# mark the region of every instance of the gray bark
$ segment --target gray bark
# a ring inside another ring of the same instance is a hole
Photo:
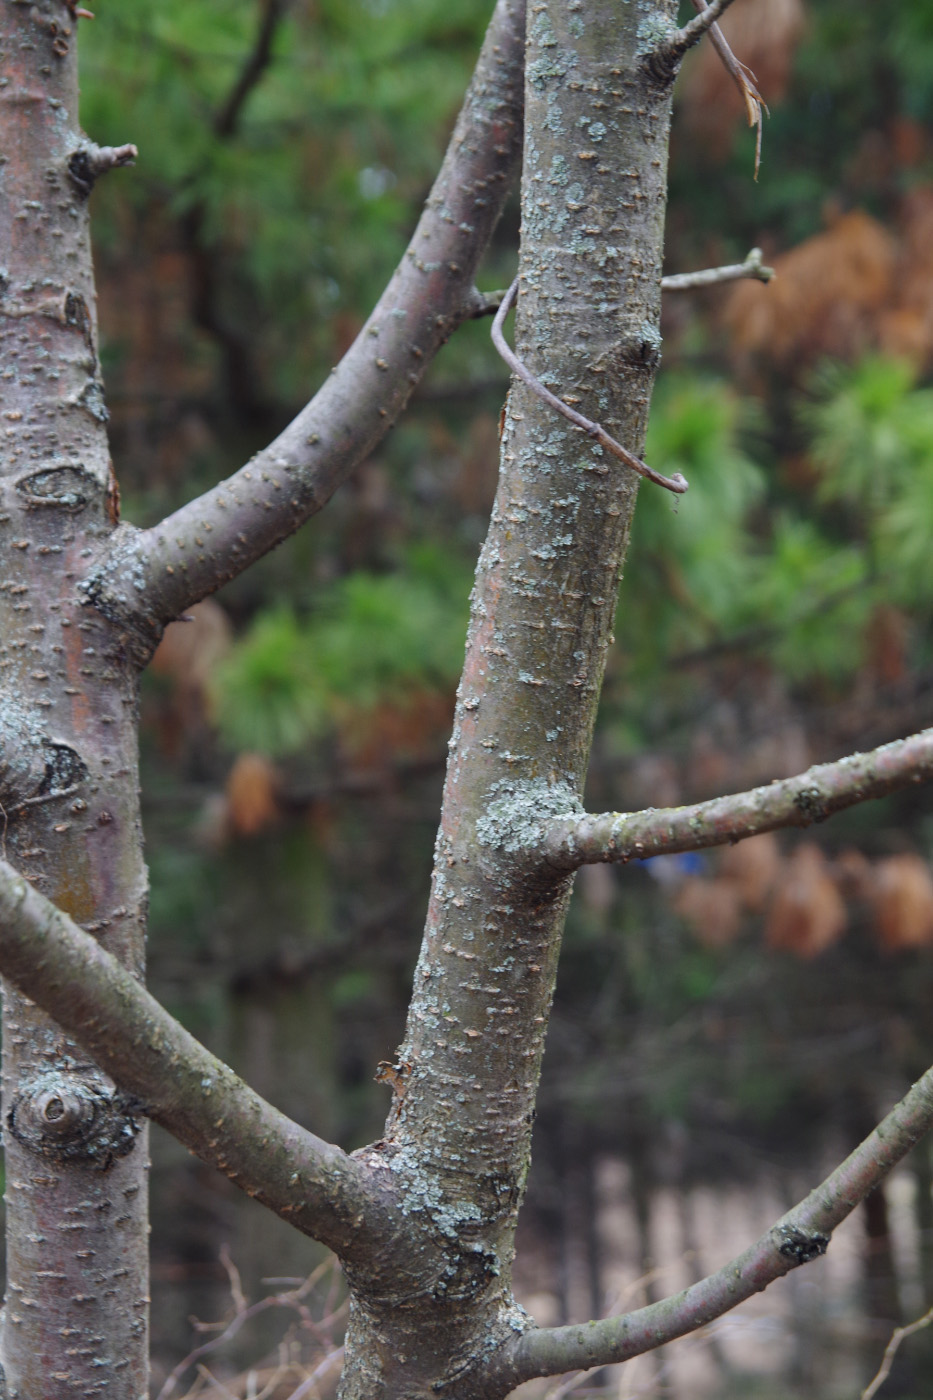
[[[544,865],[534,847],[543,817],[579,806],[636,488],[635,474],[515,382],[506,408],[497,499],[477,571],[464,674],[459,692],[429,912],[399,1066],[398,1099],[376,1153],[394,1178],[411,1219],[434,1247],[405,1250],[384,1276],[350,1271],[354,1294],[343,1394],[350,1400],[377,1395],[503,1395],[484,1375],[490,1353],[528,1325],[511,1303],[510,1278],[515,1225],[528,1167],[534,1103],[571,878]],[[530,7],[526,61],[526,124],[518,352],[537,376],[639,454],[660,342],[658,331],[670,92],[645,66],[645,18],[672,21],[674,4],[622,8],[597,0],[569,5],[554,0]]]

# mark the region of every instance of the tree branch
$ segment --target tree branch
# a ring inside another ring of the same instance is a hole
[[[502,300],[496,312],[491,331],[492,340],[497,351],[513,372],[538,398],[598,442],[608,452],[638,474],[676,494],[682,494],[687,491],[689,484],[680,472],[671,477],[665,476],[653,469],[619,443],[599,424],[585,417],[548,390],[508,345],[503,334],[504,322],[515,301],[520,281],[516,277]]]
[[[755,76],[748,67],[738,60],[729,45],[718,23],[713,23],[709,30],[710,40],[739,91],[744,103],[749,127],[756,128],[756,143],[754,176],[757,181],[760,165],[764,114],[769,114],[767,106],[758,89]],[[695,8],[702,17],[708,9],[707,0],[691,0]]]
[[[143,654],[150,651],[164,624],[235,576],[283,540],[325,505],[338,486],[378,443],[401,412],[437,350],[472,312],[475,271],[499,216],[521,155],[524,0],[499,0],[442,168],[405,256],[357,340],[311,402],[282,434],[242,470],[148,531],[122,526],[110,539],[80,587],[85,600],[138,637]]]
[[[784,1216],[753,1245],[716,1272],[678,1294],[621,1317],[562,1327],[531,1330],[509,1345],[494,1363],[495,1377],[515,1386],[531,1378],[622,1362],[703,1327],[797,1267],[825,1253],[833,1231],[871,1191],[877,1187],[920,1138],[933,1127],[933,1072],[931,1068],[848,1158],[808,1196]]]
[[[84,197],[89,195],[97,179],[112,169],[133,164],[138,157],[138,148],[131,143],[119,147],[99,146],[92,142],[85,141],[71,154],[68,160],[69,175]]]
[[[483,293],[477,288],[473,288],[469,305],[468,315],[470,319],[481,319],[488,316],[495,316],[512,288],[501,288],[489,293]]]
[[[729,6],[734,0],[713,0],[696,17],[681,28],[677,29],[655,47],[650,57],[650,63],[660,71],[672,75],[680,61],[689,48],[695,45]]]
[[[280,21],[288,8],[289,0],[263,0],[261,15],[253,48],[247,56],[232,89],[213,121],[213,130],[220,139],[227,139],[234,133],[241,113],[247,99],[271,61],[273,40]]]
[[[834,762],[813,766],[802,774],[748,791],[678,808],[645,810],[636,814],[618,813],[560,817],[546,823],[540,854],[551,865],[568,871],[589,863],[618,862],[711,847],[787,826],[805,827],[853,805],[933,778],[933,728],[911,736]]]
[[[662,291],[671,292],[691,290],[721,283],[748,278],[768,283],[776,276],[773,268],[763,265],[761,248],[753,248],[742,263],[701,270],[690,273],[675,274],[663,277],[661,283]]]
[[[0,971],[80,1042],[119,1086],[140,1100],[142,1112],[165,1127],[197,1156],[224,1172],[232,1181],[304,1232],[325,1243],[345,1260],[361,1247],[374,1211],[364,1169],[337,1147],[319,1139],[267,1103],[195,1039],[100,944],[28,884],[9,864],[0,860]]]

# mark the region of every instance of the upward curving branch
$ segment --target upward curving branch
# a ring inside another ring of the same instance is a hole
[[[476,270],[501,212],[520,160],[523,110],[524,0],[498,0],[474,74],[442,167],[406,253],[360,335],[317,394],[280,436],[239,472],[147,531],[123,525],[114,533],[80,587],[86,601],[139,637],[143,652],[150,651],[166,623],[234,577],[286,538],[325,505],[338,486],[378,443],[402,411],[432,358],[457,327],[474,314]]]
[[[825,1254],[833,1231],[933,1126],[933,1072],[931,1068],[850,1156],[814,1190],[745,1251],[716,1272],[678,1294],[624,1316],[563,1327],[532,1329],[507,1347],[493,1365],[495,1376],[513,1386],[532,1378],[621,1362],[695,1331],[737,1306],[794,1268]]]
[[[34,889],[7,862],[0,860],[0,972],[71,1032],[119,1086],[140,1101],[141,1112],[164,1126],[196,1155],[223,1171],[231,1180],[301,1230],[326,1244],[344,1259],[352,1259],[357,1249],[372,1249],[371,1233],[386,1227],[386,1216],[375,1208],[364,1168],[339,1148],[316,1137],[263,1100],[183,1028],[99,943]]]
[[[712,847],[784,827],[810,825],[848,807],[933,779],[933,729],[927,729],[907,738],[833,762],[811,767],[805,773],[744,792],[677,808],[645,810],[637,813],[610,813],[560,816],[545,823],[541,852],[546,862],[557,869],[574,870],[585,864],[627,861]]]

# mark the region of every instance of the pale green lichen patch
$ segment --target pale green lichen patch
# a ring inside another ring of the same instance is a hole
[[[493,787],[491,800],[483,817],[477,822],[476,835],[480,845],[514,854],[538,850],[544,837],[547,822],[552,818],[578,816],[584,813],[578,796],[568,783],[535,779],[527,781],[502,780]]]
[[[671,19],[652,10],[640,21],[637,32],[637,44],[636,53],[640,56],[647,56],[669,41],[679,31],[677,26]]]

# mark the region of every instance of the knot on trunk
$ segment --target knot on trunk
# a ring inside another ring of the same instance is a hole
[[[84,1162],[105,1171],[115,1158],[125,1156],[133,1149],[140,1126],[137,1117],[141,1106],[128,1095],[116,1090],[98,1071],[52,1070],[26,1081],[7,1115],[8,1128],[17,1141],[45,1158],[60,1162]]]
[[[77,751],[65,741],[50,738],[43,730],[42,719],[7,691],[0,689],[0,806],[8,818],[26,806],[70,795],[86,778],[89,771]]]

